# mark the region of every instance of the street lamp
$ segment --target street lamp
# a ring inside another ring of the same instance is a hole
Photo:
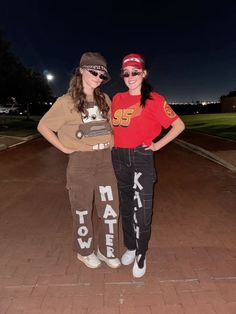
[[[54,78],[54,76],[52,74],[48,73],[47,72],[46,77],[48,81],[52,81]]]
[[[47,70],[43,70],[45,71],[43,72],[48,82],[55,80],[54,79],[54,75],[47,71]]]

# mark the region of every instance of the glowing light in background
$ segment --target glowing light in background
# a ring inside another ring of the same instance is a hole
[[[46,76],[46,77],[48,81],[52,81],[54,78],[55,77],[51,74],[49,72]]]
[[[54,78],[54,75],[47,70],[44,70],[43,73],[47,80],[47,81],[51,82],[50,81],[54,80],[55,76]]]

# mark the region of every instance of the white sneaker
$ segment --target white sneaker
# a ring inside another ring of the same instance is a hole
[[[94,253],[91,254],[87,256],[83,256],[78,253],[77,254],[77,258],[84,263],[87,267],[92,268],[99,268],[97,267],[101,266],[101,262],[100,261]]]
[[[104,256],[99,250],[98,248],[97,255],[97,256],[100,260],[105,262],[109,267],[113,268],[117,268],[121,266],[120,260],[117,258],[110,259]]]
[[[121,259],[121,263],[124,265],[129,265],[133,263],[135,259],[135,256],[136,250],[128,250],[122,255]]]
[[[136,278],[140,278],[145,274],[146,270],[146,260],[145,258],[143,268],[139,268],[136,257],[135,259],[135,262],[134,263],[132,272],[134,277]]]

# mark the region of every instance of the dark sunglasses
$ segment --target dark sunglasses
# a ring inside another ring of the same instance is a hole
[[[99,78],[103,80],[104,81],[108,79],[108,77],[103,74],[98,75],[100,74],[94,70],[88,69],[86,70],[91,74],[96,77],[99,76]]]
[[[127,78],[131,76],[133,76],[131,77],[137,76],[142,74],[142,71],[132,71],[131,73],[127,72],[122,72],[121,75],[122,78]]]

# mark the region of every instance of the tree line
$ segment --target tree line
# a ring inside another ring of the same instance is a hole
[[[47,81],[45,77],[40,73],[32,69],[25,66],[15,54],[11,51],[11,47],[10,42],[5,39],[2,31],[0,31],[0,103],[5,101],[10,98],[14,97],[20,104],[28,105],[29,103],[38,104],[44,101],[50,101],[52,98],[52,93]]]
[[[23,65],[19,58],[11,51],[11,46],[10,42],[6,40],[2,31],[0,29],[0,104],[6,102],[10,98],[14,98],[26,107],[29,115],[29,105],[30,103],[30,111],[35,111],[34,107],[39,107],[42,102],[54,101],[51,89],[44,75],[34,70]],[[208,104],[207,106],[203,106],[198,102],[195,106],[189,105],[175,105],[174,107],[177,113],[182,114],[208,113],[211,112],[221,112],[221,103],[223,98],[236,96],[236,91],[231,91],[227,96],[221,96],[220,101],[214,104]],[[40,110],[46,110],[45,108]]]

